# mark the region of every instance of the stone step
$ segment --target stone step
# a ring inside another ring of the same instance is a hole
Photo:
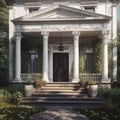
[[[40,89],[54,89],[59,90],[63,89],[63,90],[68,89],[72,90],[70,89],[76,90],[83,89],[85,89],[79,86],[66,86],[68,87],[64,86],[44,86]]]
[[[35,95],[42,95],[47,94],[45,95],[50,94],[54,95],[52,94],[57,95],[80,95],[81,93],[81,91],[77,92],[79,91],[73,91],[75,92],[71,91],[61,91],[63,92],[59,91],[39,91],[32,94]]]
[[[56,89],[58,90],[54,89],[49,89],[51,90],[47,89],[43,89],[39,90],[35,90],[36,93],[46,93],[44,92],[49,93],[80,93],[84,90],[78,90],[70,89],[72,90],[67,89],[63,90],[65,89],[59,89],[61,90]]]
[[[96,107],[100,106],[104,104],[104,100],[100,98],[92,98],[88,97],[88,95],[84,89],[85,88],[79,87],[81,86],[77,83],[70,83],[66,82],[62,83],[55,82],[57,83],[49,83],[45,85],[45,86],[38,90],[35,89],[33,94],[32,97],[27,97],[23,98],[23,104],[30,105],[43,105],[47,106],[47,105],[51,106],[55,105],[62,106],[66,105],[71,106],[73,105],[78,106],[84,106],[88,107],[89,106],[94,107],[92,106]]]
[[[76,94],[78,95],[74,94],[66,94],[68,93],[64,94],[60,94],[50,93],[52,94],[47,93],[43,94],[45,93],[41,94],[39,93],[35,93],[31,96],[34,97],[66,97],[71,98],[69,97],[73,98],[78,97],[85,98],[89,96],[86,94]]]
[[[95,101],[97,102],[93,101],[74,101],[76,100],[70,101],[71,100],[66,101],[62,100],[64,101],[61,100],[57,101],[56,100],[52,101],[45,100],[47,101],[43,100],[35,100],[37,101],[33,100],[27,100],[22,102],[24,103],[22,104],[31,105],[38,105],[36,106],[40,105],[39,106],[45,105],[43,106],[78,106],[85,107],[83,106],[88,107],[99,107],[105,104],[104,103],[103,101]]]
[[[39,100],[46,101],[50,100],[48,101],[56,101],[54,100],[58,101],[62,101],[60,100],[65,101],[82,101],[86,102],[84,101],[88,102],[92,101],[92,102],[96,101],[94,102],[98,101],[96,102],[100,101],[100,102],[104,100],[100,98],[96,98],[82,97],[71,96],[73,97],[70,96],[70,97],[65,96],[67,97],[63,96],[65,97],[61,96],[56,96],[58,97],[50,96],[49,97],[47,96],[45,97],[24,97],[23,100],[37,100],[38,101]]]
[[[48,83],[44,86],[51,87],[49,86],[54,87],[69,87],[80,86],[80,84],[78,83],[65,82],[55,82],[53,83]]]

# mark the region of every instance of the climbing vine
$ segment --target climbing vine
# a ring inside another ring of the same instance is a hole
[[[99,40],[95,42],[93,49],[94,55],[93,54],[94,60],[95,73],[101,73],[102,69],[102,42],[103,41]]]
[[[88,49],[89,50],[91,51],[92,49],[93,55],[93,65],[91,65],[95,67],[94,68],[93,72],[96,73],[101,73],[102,63],[102,50],[101,52],[102,49],[101,40],[99,40],[93,43],[89,43],[83,44],[85,43],[80,43],[79,59],[79,67],[80,73],[85,73],[90,71],[86,71],[85,68],[85,53]]]

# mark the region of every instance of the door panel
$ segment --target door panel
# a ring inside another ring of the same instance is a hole
[[[69,80],[69,54],[67,53],[54,53],[53,56],[53,82],[68,82]]]

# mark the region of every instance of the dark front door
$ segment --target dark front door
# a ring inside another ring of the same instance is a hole
[[[53,56],[53,82],[68,82],[69,80],[69,54],[67,53],[54,53]]]

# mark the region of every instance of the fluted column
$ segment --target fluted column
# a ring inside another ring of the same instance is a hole
[[[72,82],[79,82],[79,40],[80,32],[79,32],[75,31],[77,32],[72,32],[72,33],[74,37],[73,36],[74,40],[74,66],[73,69],[74,67],[73,71],[74,70],[73,74],[73,78]]]
[[[102,34],[102,82],[107,81],[108,81],[108,31],[103,31]]]
[[[40,33],[43,35],[43,80],[46,80],[44,81],[49,82],[48,75],[48,40],[49,32],[43,31],[45,32]]]
[[[16,61],[14,62],[16,63],[15,66],[15,81],[17,82],[21,82],[21,33],[16,33],[16,45],[15,58]]]

